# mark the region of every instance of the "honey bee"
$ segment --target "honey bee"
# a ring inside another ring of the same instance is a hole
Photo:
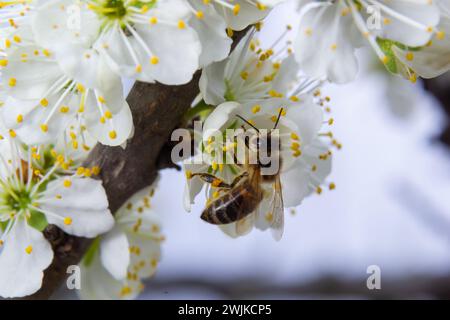
[[[197,176],[207,183],[221,191],[223,194],[209,204],[202,213],[201,219],[209,223],[216,225],[224,225],[236,222],[236,234],[242,235],[250,231],[253,225],[255,216],[251,213],[258,213],[260,205],[265,195],[263,184],[272,184],[273,188],[273,192],[270,205],[271,210],[267,213],[266,217],[269,222],[273,237],[277,240],[281,239],[284,226],[284,209],[282,192],[282,188],[280,180],[280,165],[274,174],[266,175],[262,174],[261,169],[267,165],[262,163],[259,158],[256,164],[250,164],[247,160],[242,166],[243,172],[233,180],[229,185],[219,178],[213,175],[204,173],[196,173],[191,176]],[[258,129],[242,117],[236,116],[255,129],[257,134],[252,137],[254,145],[259,153],[259,148],[263,145],[271,148],[272,131],[267,135],[261,135]],[[277,150],[268,150],[269,154],[277,156],[281,164],[280,148]],[[277,128],[283,109],[281,109],[273,129]],[[246,145],[248,150],[250,141]]]

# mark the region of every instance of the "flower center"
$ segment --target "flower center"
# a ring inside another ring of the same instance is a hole
[[[106,0],[104,6],[105,10],[104,11],[104,15],[111,18],[121,18],[126,15],[127,11],[122,0]]]
[[[95,12],[100,16],[109,19],[121,19],[126,15],[128,11],[123,0],[97,0],[97,1],[90,3],[88,6],[91,10]]]
[[[10,208],[11,208],[12,211],[17,212],[28,209],[32,202],[32,199],[29,191],[25,190],[11,190],[5,197],[5,205]]]

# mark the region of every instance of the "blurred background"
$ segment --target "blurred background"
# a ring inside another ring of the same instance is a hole
[[[204,199],[199,197],[191,213],[186,213],[182,205],[184,173],[168,170],[163,171],[159,189],[153,200],[153,207],[161,215],[167,240],[163,243],[163,257],[156,276],[148,282],[141,299],[229,299],[253,298],[282,299],[315,298],[450,298],[450,146],[448,126],[448,115],[436,96],[425,90],[423,81],[413,84],[388,74],[378,64],[370,51],[360,50],[361,71],[357,81],[345,86],[326,85],[322,93],[331,97],[334,135],[343,143],[343,150],[334,153],[333,172],[329,179],[337,184],[336,190],[309,197],[296,210],[286,210],[286,224],[283,240],[274,242],[269,232],[255,230],[243,238],[231,239],[216,228],[203,222],[199,217],[203,208]],[[286,4],[274,11],[267,20],[262,39],[263,43],[271,44],[290,22],[295,28],[297,16],[292,4]],[[425,85],[446,103],[450,104],[450,81],[444,77]],[[377,265],[381,271],[381,290],[369,290],[366,285],[368,266]]]

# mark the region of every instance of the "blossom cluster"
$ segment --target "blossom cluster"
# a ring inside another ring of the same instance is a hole
[[[358,70],[356,48],[370,46],[388,71],[415,82],[418,76],[426,78],[438,76],[450,69],[450,7],[445,0],[293,0],[299,9],[299,28],[288,25],[271,45],[263,46],[258,39],[266,16],[285,0],[15,0],[0,3],[0,297],[18,297],[31,295],[41,288],[44,270],[50,266],[54,257],[51,245],[44,235],[49,223],[74,236],[92,238],[92,243],[80,264],[82,279],[81,298],[94,299],[135,298],[143,289],[143,280],[153,275],[161,256],[162,229],[159,215],[151,208],[150,199],[157,188],[154,184],[134,195],[116,212],[110,212],[107,195],[100,179],[101,167],[85,168],[83,163],[95,145],[120,146],[126,150],[127,142],[134,134],[133,115],[124,93],[123,80],[174,85],[187,84],[200,69],[199,92],[187,114],[187,120],[202,120],[202,130],[191,130],[190,135],[200,138],[193,156],[183,161],[186,183],[184,203],[187,212],[203,188],[206,192],[204,220],[218,224],[221,230],[232,237],[243,236],[253,229],[270,230],[277,241],[281,239],[284,226],[284,208],[299,206],[308,195],[337,188],[329,179],[334,151],[343,148],[328,127],[335,123],[330,114],[330,98],[322,94],[322,87],[326,82],[345,83],[354,79]],[[262,139],[259,130],[273,131],[280,143],[276,154],[280,161],[280,169],[271,177],[260,176],[258,166],[221,162],[222,155],[236,150],[236,137],[215,140],[210,134],[211,130],[222,132],[238,128],[251,132],[259,147]],[[231,51],[234,31],[247,32],[235,49]],[[241,193],[248,193],[253,199],[250,203]]]

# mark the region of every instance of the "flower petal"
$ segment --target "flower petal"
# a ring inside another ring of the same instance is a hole
[[[101,237],[100,248],[100,257],[102,264],[105,268],[115,279],[120,280],[124,280],[127,275],[127,271],[130,261],[129,243],[126,234],[116,226],[116,227]]]
[[[67,233],[77,236],[91,238],[108,231],[114,226],[114,220],[108,208],[108,202],[105,191],[101,182],[90,178],[62,178],[62,177],[49,183],[46,190],[43,194],[45,201],[39,204],[44,214],[51,213],[46,215],[48,222],[56,225]]]
[[[43,272],[51,263],[53,259],[53,252],[51,246],[45,238],[42,233],[28,226],[25,220],[21,219],[16,221],[10,232],[7,236],[5,240],[3,249],[0,254],[0,296],[7,298],[23,297],[34,293],[41,288],[43,276]]]

